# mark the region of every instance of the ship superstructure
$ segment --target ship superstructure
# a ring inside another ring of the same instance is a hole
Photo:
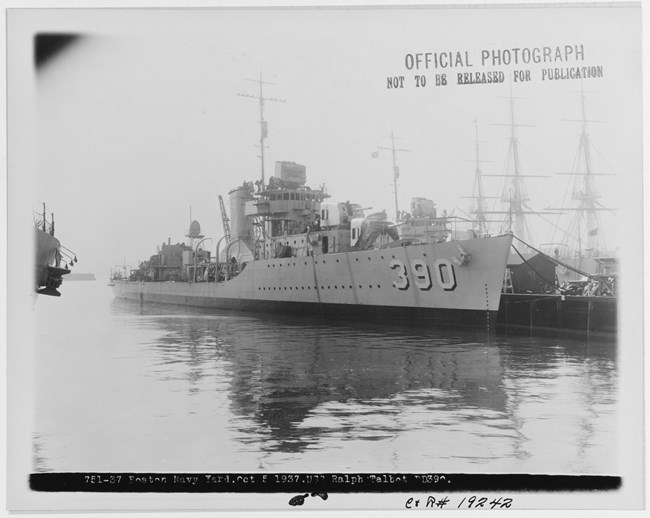
[[[230,243],[213,257],[207,251],[182,243],[162,245],[160,252],[131,272],[129,280],[115,279],[113,289],[116,296],[138,300],[209,307],[266,311],[276,310],[342,316],[362,315],[368,317],[425,320],[435,324],[484,326],[496,317],[511,235],[490,238],[422,243],[400,238],[394,224],[381,212],[365,215],[359,205],[348,202],[333,202],[324,188],[310,188],[306,182],[306,167],[292,162],[279,162],[267,185],[248,182],[230,191]],[[192,231],[201,232],[197,222]]]
[[[431,324],[488,327],[496,319],[511,235],[461,241],[447,241],[448,234],[444,220],[437,219],[433,202],[419,197],[413,203],[410,221],[402,221],[396,204],[397,221],[390,221],[385,210],[365,214],[368,209],[350,201],[334,201],[322,183],[318,188],[307,185],[307,166],[290,161],[276,161],[273,175],[267,178],[262,151],[260,179],[245,182],[229,192],[230,215],[226,214],[223,199],[218,200],[226,236],[217,241],[215,256],[202,245],[205,241],[197,221],[192,221],[188,234],[189,243],[163,243],[156,254],[133,270],[127,279],[113,279],[112,288],[117,297],[137,300],[214,308],[301,313],[337,316],[358,316],[411,321],[424,320]],[[260,125],[260,145],[263,152],[268,129],[264,114],[264,102],[273,99],[263,97],[261,76],[259,83]],[[417,228],[418,222],[425,222],[424,229],[434,229],[425,242],[404,230]]]

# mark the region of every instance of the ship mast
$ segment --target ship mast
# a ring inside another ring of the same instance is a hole
[[[576,176],[572,193],[572,199],[578,202],[572,227],[577,227],[580,236],[583,220],[586,228],[587,255],[599,255],[599,223],[598,210],[604,210],[596,200],[601,197],[595,185],[594,173],[592,169],[589,135],[588,134],[584,91],[581,91],[581,131],[578,150],[578,171],[571,174]],[[580,238],[578,253],[581,258],[583,254],[582,241]],[[585,172],[580,172],[580,165],[581,161],[583,165],[582,170]]]
[[[510,128],[509,155],[512,159],[513,169],[510,190],[508,198],[503,200],[508,202],[510,215],[508,224],[509,228],[508,230],[512,230],[513,220],[514,218],[514,234],[530,243],[524,212],[525,203],[529,201],[522,176],[520,170],[520,164],[518,140],[515,129],[514,108],[514,100],[511,94],[509,101],[510,101],[510,113],[511,117]]]
[[[527,203],[529,199],[524,181],[524,177],[542,177],[546,175],[537,175],[525,174],[521,172],[521,164],[519,154],[519,143],[515,127],[530,127],[530,125],[519,124],[515,122],[514,107],[514,98],[511,90],[509,98],[510,112],[510,123],[496,125],[510,126],[510,134],[506,164],[506,171],[500,175],[492,175],[487,176],[499,176],[507,179],[501,195],[501,201],[507,205],[507,211],[486,211],[486,213],[507,215],[507,217],[500,232],[512,232],[520,239],[529,243],[533,243],[526,220],[526,214],[549,214],[545,212],[532,211]],[[512,172],[508,175],[507,170],[508,163],[512,165]]]
[[[264,153],[265,147],[264,142],[268,135],[268,126],[267,122],[264,118],[264,105],[265,101],[286,102],[285,100],[271,97],[264,97],[263,90],[263,85],[276,85],[273,83],[263,81],[262,74],[260,71],[260,76],[258,80],[254,79],[245,79],[256,83],[259,85],[259,95],[254,95],[238,93],[237,96],[252,98],[258,100],[259,104],[259,108],[260,118],[259,122],[260,126],[260,155],[259,155],[261,166],[261,187],[265,187],[265,168]]]
[[[377,149],[382,149],[391,151],[392,155],[393,171],[394,194],[395,200],[395,214],[396,222],[400,219],[400,213],[398,205],[398,194],[397,181],[400,175],[399,168],[396,161],[396,152],[410,152],[410,149],[398,148],[395,147],[395,140],[402,138],[395,136],[392,128],[390,136],[386,136],[382,138],[389,138],[391,141],[391,147],[378,146]]]
[[[477,232],[479,236],[483,236],[487,235],[487,222],[485,217],[486,211],[482,180],[482,173],[480,167],[479,147],[478,130],[478,123],[475,119],[475,131],[476,137],[475,141],[476,157],[476,163],[474,185],[472,196],[475,200],[475,208],[474,213],[476,217],[473,223],[473,229]]]

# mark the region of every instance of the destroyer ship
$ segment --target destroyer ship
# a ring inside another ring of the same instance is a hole
[[[485,327],[498,311],[504,272],[512,239],[511,235],[464,240],[423,243],[414,238],[400,238],[396,225],[382,212],[366,215],[359,205],[348,202],[333,203],[324,188],[310,188],[306,182],[306,167],[292,162],[275,162],[275,174],[268,181],[248,182],[230,191],[230,218],[226,218],[222,198],[221,204],[225,235],[217,244],[215,257],[202,246],[206,240],[197,221],[192,221],[186,235],[189,243],[163,243],[158,252],[129,273],[128,277],[113,279],[112,288],[116,297],[149,302],[178,304],[201,307],[259,311],[278,311],[333,316],[357,316],[387,319],[398,318],[405,322],[424,320],[436,325]]]

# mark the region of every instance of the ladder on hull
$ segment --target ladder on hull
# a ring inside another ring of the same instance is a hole
[[[502,293],[514,293],[513,281],[512,276],[512,272],[510,268],[506,268],[504,280],[502,289]]]

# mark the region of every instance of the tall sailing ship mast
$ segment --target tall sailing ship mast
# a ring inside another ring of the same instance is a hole
[[[532,210],[528,204],[529,199],[524,179],[531,177],[544,177],[545,175],[522,174],[519,147],[519,143],[515,127],[531,126],[515,123],[514,106],[514,99],[511,92],[509,97],[510,111],[510,123],[496,125],[510,126],[510,135],[507,155],[503,174],[497,175],[493,174],[487,176],[498,176],[506,179],[501,193],[501,200],[507,209],[500,211],[485,211],[484,214],[493,214],[505,216],[502,223],[499,233],[511,232],[519,239],[529,244],[533,245],[533,239],[526,219],[526,215],[536,215],[545,213]]]
[[[564,227],[558,225],[554,231],[553,242],[558,231],[562,231],[563,235],[558,244],[563,248],[557,250],[556,255],[560,255],[565,258],[601,257],[611,255],[600,222],[600,212],[612,210],[600,203],[601,196],[595,180],[596,176],[611,175],[607,173],[595,173],[592,166],[591,153],[592,145],[589,138],[587,122],[600,122],[587,119],[586,114],[584,90],[581,90],[581,119],[571,121],[581,123],[581,131],[576,155],[572,172],[562,174],[574,176],[571,192],[571,198],[574,202],[574,206],[558,208],[559,210],[572,212],[568,226]]]
[[[473,216],[472,225],[472,230],[478,237],[483,237],[488,235],[488,221],[486,218],[487,211],[486,206],[486,199],[484,192],[482,173],[480,166],[481,162],[479,154],[478,121],[474,119],[476,139],[475,140],[476,162],[474,178],[474,182],[471,199],[473,200],[471,205],[470,212]]]

